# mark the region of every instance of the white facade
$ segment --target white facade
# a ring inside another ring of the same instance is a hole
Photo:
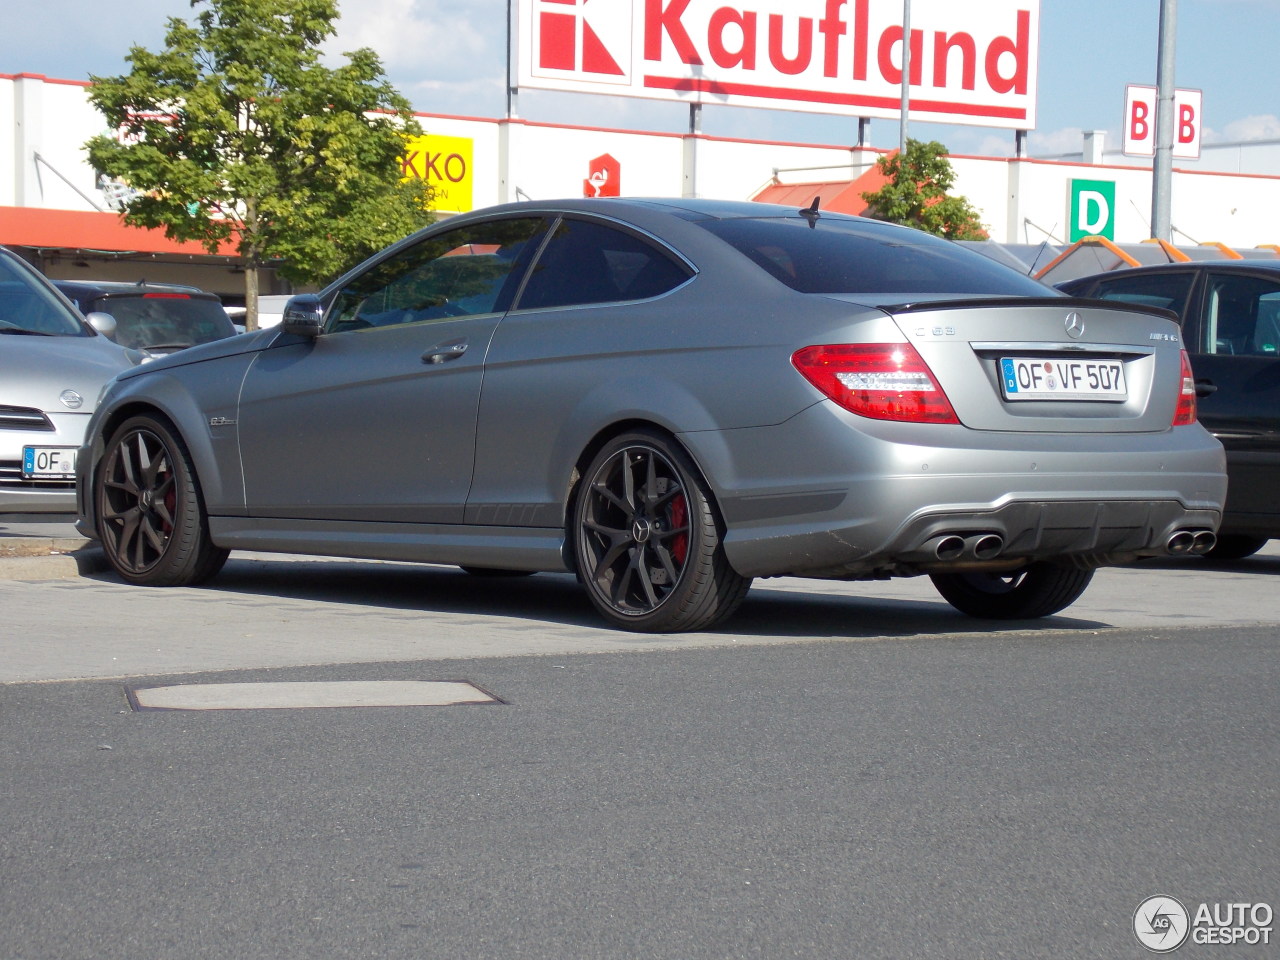
[[[853,179],[871,166],[880,152],[851,145],[809,145],[542,124],[537,122],[419,115],[426,134],[470,141],[469,177],[472,208],[518,199],[586,195],[591,189],[593,163],[607,156],[616,163],[612,187],[629,196],[696,196],[749,200],[769,184]],[[1120,244],[1150,238],[1151,171],[1136,161],[1088,164],[1076,159],[1044,160],[955,156],[951,161],[958,178],[954,190],[976,206],[993,240],[1002,243],[1071,243],[1082,219]],[[14,207],[80,211],[111,209],[86,160],[83,143],[103,130],[103,120],[87,101],[87,84],[28,75],[0,75],[0,219],[15,216]],[[1237,249],[1280,244],[1280,165],[1275,143],[1261,142],[1255,152],[1238,144],[1228,159],[1249,174],[1206,170],[1207,160],[1177,165],[1173,182],[1172,220],[1178,244],[1219,242]],[[1072,208],[1072,199],[1084,180],[1093,184],[1094,206],[1085,211]],[[1097,203],[1110,191],[1115,191],[1105,225]],[[1114,156],[1095,148],[1092,158]]]

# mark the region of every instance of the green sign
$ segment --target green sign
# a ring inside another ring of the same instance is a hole
[[[1069,241],[1073,243],[1087,236],[1100,236],[1110,240],[1115,239],[1115,183],[1111,181],[1085,180],[1071,180],[1070,184]]]

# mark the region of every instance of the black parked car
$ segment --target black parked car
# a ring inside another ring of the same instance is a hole
[[[237,331],[223,308],[219,296],[190,286],[171,284],[55,280],[54,285],[76,305],[86,317],[92,313],[108,313],[115,321],[114,331],[99,327],[120,345],[138,350],[149,356],[165,355],[197,344],[211,342],[235,335]]]
[[[1152,305],[1169,309],[1178,315],[1200,395],[1199,419],[1223,444],[1227,453],[1229,488],[1218,544],[1207,556],[1235,560],[1259,551],[1269,538],[1280,537],[1280,356],[1280,261],[1235,261],[1200,261],[1118,270],[1059,283],[1058,288],[1071,295]]]

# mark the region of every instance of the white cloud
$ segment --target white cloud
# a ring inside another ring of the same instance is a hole
[[[1229,123],[1220,130],[1206,128],[1202,136],[1203,141],[1208,143],[1219,142],[1231,142],[1274,139],[1280,138],[1280,118],[1273,114],[1248,116]]]
[[[505,12],[501,5],[460,2],[456,0],[362,0],[349,4],[337,23],[336,37],[326,44],[326,52],[331,54],[363,47],[371,48],[378,53],[388,73],[397,77],[401,86],[408,87],[423,79],[440,80],[445,78],[472,79],[477,73],[504,75],[505,30],[501,27]]]

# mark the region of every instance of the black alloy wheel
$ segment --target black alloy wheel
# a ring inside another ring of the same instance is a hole
[[[614,438],[594,458],[578,488],[570,520],[578,575],[598,611],[615,626],[639,632],[676,632],[706,629],[726,618],[738,608],[752,582],[731,568],[723,549],[722,528],[710,493],[687,454],[678,445],[655,431],[637,431]]]
[[[1047,562],[1036,562],[1012,571],[931,574],[930,578],[938,591],[953,607],[974,618],[1005,620],[1041,618],[1061,611],[1080,597],[1091,581],[1095,570]]]
[[[170,586],[196,584],[215,574],[224,564],[229,552],[212,545],[205,512],[188,451],[172,427],[158,417],[143,415],[130,418],[111,436],[96,475],[94,488],[98,533],[109,563],[123,579],[139,585]]]

